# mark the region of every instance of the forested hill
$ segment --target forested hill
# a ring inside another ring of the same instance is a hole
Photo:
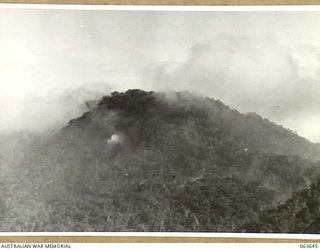
[[[262,215],[284,203],[296,193],[307,188],[320,177],[320,166],[316,161],[320,155],[318,146],[284,128],[254,114],[245,115],[229,108],[218,100],[196,96],[187,92],[157,93],[138,90],[129,90],[124,93],[115,92],[102,98],[87,112],[79,118],[72,120],[57,134],[43,138],[21,139],[12,144],[0,143],[0,162],[3,175],[0,180],[0,189],[6,194],[0,198],[0,231],[190,231],[239,232],[254,227],[249,223],[258,222]],[[288,224],[288,231],[295,229]]]
[[[206,130],[213,137],[204,139],[204,142],[210,144],[221,142],[225,139],[224,143],[232,141],[233,147],[238,147],[239,150],[257,151],[261,153],[268,153],[282,155],[296,155],[309,160],[316,161],[320,159],[320,145],[314,144],[290,130],[264,119],[255,113],[242,114],[235,110],[231,109],[220,101],[209,98],[205,98],[193,95],[187,92],[157,93],[138,90],[129,90],[124,93],[114,92],[110,96],[106,96],[99,102],[98,107],[86,113],[80,118],[70,121],[68,128],[85,128],[89,131],[94,131],[100,139],[106,137],[111,136],[112,130],[105,129],[106,124],[103,119],[109,118],[111,111],[118,114],[114,128],[131,140],[146,140],[150,137],[154,137],[161,127],[166,124],[173,124],[186,122],[185,126],[201,121],[202,125],[199,129],[199,134],[205,134]],[[132,121],[137,124],[141,122],[135,131],[130,131],[130,126]],[[189,126],[190,131],[193,128]]]

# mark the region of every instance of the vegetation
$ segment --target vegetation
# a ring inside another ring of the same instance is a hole
[[[316,183],[320,176],[318,163],[320,147],[288,130],[254,114],[245,115],[229,108],[219,101],[195,96],[187,92],[169,93],[157,93],[138,90],[129,90],[124,93],[115,92],[103,98],[81,117],[70,121],[68,125],[54,135],[32,135],[27,132],[3,136],[0,145],[0,188],[2,195],[0,201],[0,231],[210,231],[223,232],[258,231],[302,232],[310,224],[315,228],[318,214]],[[281,217],[289,210],[300,218],[298,227],[288,215]],[[290,205],[298,196],[302,204]]]
[[[320,231],[320,180],[319,180],[310,186],[301,191],[295,193],[290,199],[276,207],[265,211],[260,214],[259,217],[242,226],[243,230],[246,232],[283,232],[306,233],[319,233]]]

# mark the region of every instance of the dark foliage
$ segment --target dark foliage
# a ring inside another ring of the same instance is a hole
[[[251,231],[297,231],[297,226],[288,218],[286,226],[277,227],[278,220],[271,214],[281,214],[286,200],[290,203],[290,197],[314,189],[310,184],[320,177],[316,161],[319,157],[319,147],[290,131],[254,114],[245,115],[229,108],[219,101],[192,95],[188,92],[170,93],[157,93],[138,90],[129,90],[124,93],[115,92],[104,98],[88,112],[73,120],[57,134],[48,136],[35,136],[28,133],[3,137],[0,146],[0,163],[3,174],[0,180],[0,189],[4,195],[0,198],[0,231],[211,231],[232,232],[244,230]],[[306,199],[308,211],[296,213],[312,228],[316,228],[318,203],[310,204],[309,200],[318,194],[311,194]],[[262,218],[272,218],[266,225]]]
[[[306,233],[320,233],[320,179],[313,184],[311,186],[293,194],[292,198],[274,208],[262,212],[257,219],[253,220],[241,227],[246,232],[283,232]]]

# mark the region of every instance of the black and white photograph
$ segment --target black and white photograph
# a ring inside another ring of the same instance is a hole
[[[0,4],[0,232],[106,232],[279,233],[315,234],[320,232],[320,11],[265,10],[214,9],[118,8],[56,8],[8,7]]]

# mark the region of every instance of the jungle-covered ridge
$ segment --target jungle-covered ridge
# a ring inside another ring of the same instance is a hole
[[[114,92],[100,99],[87,102],[88,111],[78,118],[69,121],[65,127],[53,134],[34,134],[24,131],[1,136],[0,147],[0,191],[0,231],[93,231],[224,232],[320,232],[320,193],[319,189],[320,169],[320,146],[309,141],[290,130],[261,117],[254,113],[243,114],[227,106],[220,101],[195,95],[188,92],[151,92],[134,89],[124,92]]]

